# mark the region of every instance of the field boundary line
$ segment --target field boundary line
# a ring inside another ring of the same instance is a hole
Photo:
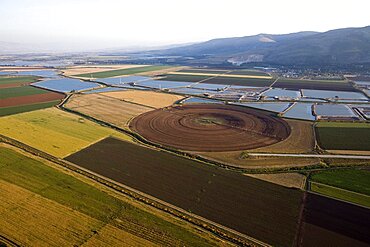
[[[13,240],[3,235],[0,235],[0,243],[5,243],[7,247],[7,245],[14,247],[18,247],[22,246],[14,241],[16,240]]]

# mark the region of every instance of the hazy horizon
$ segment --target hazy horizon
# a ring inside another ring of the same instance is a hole
[[[133,47],[158,46],[206,41],[214,38],[235,37],[254,35],[259,33],[280,34],[304,31],[317,31],[321,32],[339,28],[366,26],[370,24],[370,18],[367,12],[368,3],[364,0],[357,0],[355,4],[348,5],[344,2],[323,2],[318,0],[308,1],[295,1],[291,0],[279,1],[248,2],[239,0],[231,1],[198,1],[192,0],[181,2],[163,0],[155,1],[138,0],[134,2],[130,1],[102,0],[59,1],[33,0],[2,0],[0,4],[0,42],[35,45],[32,49],[50,49],[70,51]]]

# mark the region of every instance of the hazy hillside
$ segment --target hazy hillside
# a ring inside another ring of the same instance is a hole
[[[201,43],[183,47],[161,51],[160,53],[168,55],[195,56],[206,56],[210,59],[215,59],[221,61],[228,61],[234,63],[263,62],[278,64],[339,64],[370,63],[370,26],[361,28],[350,28],[334,30],[322,33],[312,32],[303,32],[280,35],[260,34],[258,35],[234,38],[216,39]]]

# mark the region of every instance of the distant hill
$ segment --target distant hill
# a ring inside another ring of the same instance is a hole
[[[188,46],[158,51],[158,53],[165,55],[192,56],[204,56],[211,60],[220,61],[228,61],[232,63],[238,64],[254,62],[261,62],[275,64],[300,64],[298,65],[323,64],[327,65],[334,64],[343,64],[370,63],[370,26],[360,28],[349,28],[333,30],[324,33],[312,32],[302,32],[280,35],[260,34],[253,36],[240,37],[232,38],[216,39]]]

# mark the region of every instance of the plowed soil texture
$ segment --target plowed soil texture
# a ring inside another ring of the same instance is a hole
[[[263,181],[237,173],[211,166],[168,153],[151,149],[112,138],[107,138],[67,157],[67,160],[101,175],[119,182],[193,213],[275,246],[292,246],[298,227],[298,218],[303,193],[296,189],[291,189]]]
[[[265,113],[248,108],[230,105],[210,104],[192,104],[155,110],[140,115],[132,120],[129,125],[130,129],[138,133],[145,138],[153,142],[183,150],[200,151],[229,151],[250,149],[267,146],[281,141],[287,138],[291,132],[289,124],[284,120]]]
[[[36,103],[47,102],[64,99],[64,95],[59,93],[49,92],[50,93],[32,95],[28,95],[16,97],[7,98],[0,101],[0,107],[8,107],[22,105],[34,104]]]
[[[299,241],[299,246],[353,246],[370,246],[370,209],[324,197],[314,194],[308,193],[306,204],[304,210],[304,220],[300,238]]]

